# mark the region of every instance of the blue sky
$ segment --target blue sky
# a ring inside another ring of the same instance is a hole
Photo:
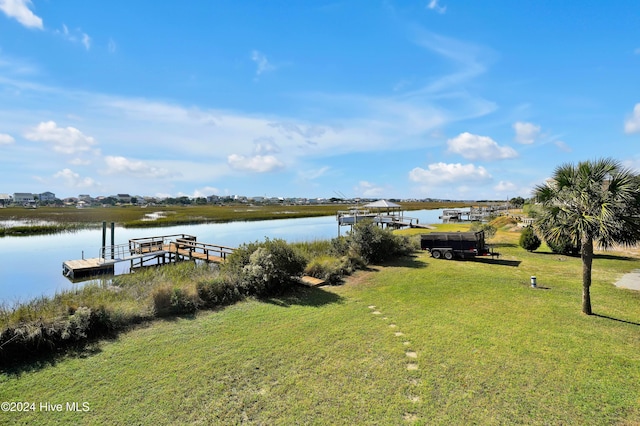
[[[562,163],[612,156],[637,171],[640,165],[640,2],[620,0],[615,2],[402,0],[304,1],[122,1],[0,0],[0,193],[53,191],[59,197],[124,193],[161,196],[194,196],[219,195],[335,197],[404,198],[499,199],[530,195],[533,186],[542,182]]]

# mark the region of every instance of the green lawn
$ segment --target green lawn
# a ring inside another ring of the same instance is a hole
[[[243,302],[216,312],[205,312],[191,318],[157,321],[121,335],[117,340],[101,342],[83,353],[0,375],[0,401],[35,401],[36,412],[1,412],[0,424],[186,424],[525,424],[636,425],[640,423],[640,293],[616,288],[612,284],[623,273],[640,267],[640,261],[607,254],[595,259],[592,297],[595,316],[581,315],[580,260],[543,252],[529,253],[517,247],[517,233],[498,233],[500,260],[452,261],[431,259],[426,253],[350,277],[343,286],[301,290],[285,298]],[[88,412],[64,411],[66,402],[88,402]],[[40,411],[40,402],[63,403],[63,413]],[[529,287],[529,276],[537,275],[539,289]]]

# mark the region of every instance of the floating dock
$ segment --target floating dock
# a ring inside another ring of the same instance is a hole
[[[73,281],[95,276],[109,274],[114,274],[116,264],[123,262],[129,262],[131,270],[147,266],[159,265],[190,260],[196,260],[220,263],[225,261],[227,256],[233,252],[233,248],[213,244],[198,242],[196,236],[185,234],[168,235],[131,239],[125,244],[105,246],[100,249],[99,257],[76,260],[67,260],[62,263],[62,274]]]

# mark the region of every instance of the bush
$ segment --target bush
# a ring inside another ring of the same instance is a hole
[[[223,270],[231,280],[236,282],[241,293],[262,296],[282,293],[295,281],[291,278],[299,277],[302,273],[306,264],[305,258],[283,240],[279,239],[266,239],[264,243],[254,243],[242,245],[229,256]]]
[[[489,239],[496,235],[497,229],[493,224],[477,222],[473,222],[470,227],[470,231],[476,232],[480,231],[484,231],[486,239]],[[492,221],[493,222],[497,221],[497,218]]]
[[[531,226],[526,226],[523,230],[520,236],[519,245],[526,250],[532,252],[539,248],[541,244],[541,240],[537,236]]]
[[[330,256],[320,256],[308,263],[304,271],[304,274],[321,279],[331,284],[338,284],[344,275],[348,275],[353,272],[351,265],[347,257],[338,258]]]
[[[236,284],[225,274],[222,274],[210,280],[206,281],[201,281],[196,284],[198,295],[205,304],[206,306],[213,307],[230,304],[242,299],[244,296]]]
[[[576,256],[580,254],[581,248],[580,242],[576,246],[570,237],[562,236],[556,242],[550,239],[546,241],[547,246],[551,249],[553,253],[571,256]]]
[[[380,262],[398,256],[407,255],[415,250],[415,245],[409,237],[395,235],[391,231],[382,229],[378,227],[370,220],[360,222],[353,226],[352,231],[347,238],[350,248],[349,255],[353,256],[352,251],[363,260],[366,264]]]
[[[196,312],[198,306],[197,295],[191,294],[183,289],[178,287],[171,287],[170,284],[156,288],[153,292],[152,296],[155,313],[159,316],[163,316],[175,314],[188,314]]]

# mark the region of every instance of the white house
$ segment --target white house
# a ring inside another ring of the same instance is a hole
[[[35,201],[34,194],[30,193],[14,193],[13,198],[13,202],[17,204],[20,204],[31,203]]]
[[[11,196],[8,194],[0,193],[0,206],[4,206],[3,207],[11,203]]]

